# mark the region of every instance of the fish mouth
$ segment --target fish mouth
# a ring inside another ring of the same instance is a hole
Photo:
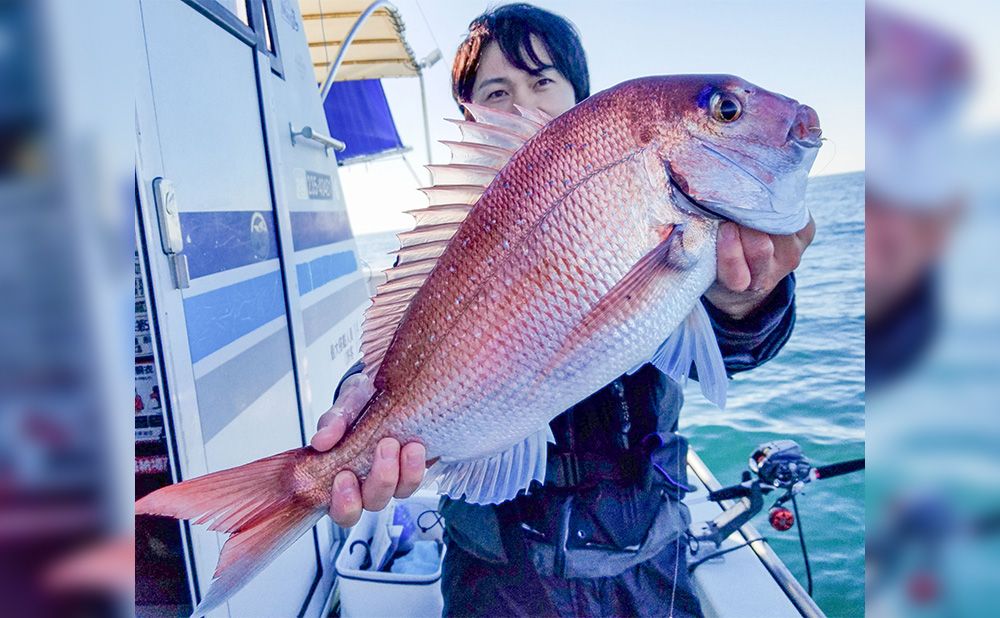
[[[801,105],[797,108],[796,113],[788,132],[786,141],[805,148],[819,148],[822,143],[822,130],[818,115],[815,110],[807,105]]]
[[[693,214],[703,216],[707,218],[723,221],[732,221],[732,219],[716,211],[695,199],[677,182],[672,174],[668,173],[668,182],[677,195],[681,196],[683,203],[679,205]]]
[[[808,149],[814,149],[822,147],[822,138],[820,137],[802,139],[793,137],[789,140],[796,145]]]

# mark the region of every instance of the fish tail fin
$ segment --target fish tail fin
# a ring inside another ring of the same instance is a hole
[[[327,512],[326,503],[315,497],[323,493],[302,487],[294,474],[297,463],[309,456],[310,448],[299,448],[233,468],[217,472],[162,488],[140,499],[135,505],[136,514],[162,515],[191,520],[196,524],[209,524],[208,529],[231,534],[222,549],[211,586],[192,615],[201,615],[223,603],[314,525]]]

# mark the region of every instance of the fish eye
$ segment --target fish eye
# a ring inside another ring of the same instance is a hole
[[[742,106],[738,98],[728,93],[717,92],[712,97],[710,103],[710,113],[715,120],[720,122],[727,123],[736,121],[742,115]]]

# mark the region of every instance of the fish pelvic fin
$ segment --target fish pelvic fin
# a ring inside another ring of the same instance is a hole
[[[309,455],[310,448],[299,448],[233,468],[213,473],[162,488],[138,500],[135,505],[135,514],[160,515],[192,520],[194,524],[209,524],[207,529],[230,534],[223,547],[210,587],[193,614],[199,616],[222,604],[246,584],[315,524],[327,511],[326,505],[312,496],[317,493],[304,488],[296,489],[295,464]]]
[[[728,377],[718,343],[708,315],[702,303],[698,301],[689,315],[658,349],[651,359],[651,363],[663,373],[681,385],[685,384],[693,364],[703,396],[721,409],[725,408],[728,386]]]

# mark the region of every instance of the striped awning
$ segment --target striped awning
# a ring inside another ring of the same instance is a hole
[[[334,81],[370,79],[388,77],[410,77],[418,75],[412,50],[403,35],[405,27],[399,13],[391,4],[385,3],[367,18],[351,43],[335,76]],[[300,0],[300,6],[317,82],[323,84],[346,38],[354,25],[373,0]]]

